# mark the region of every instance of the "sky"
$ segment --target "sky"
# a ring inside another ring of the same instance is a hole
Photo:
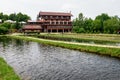
[[[72,19],[76,18],[77,17],[79,13],[84,13],[82,14],[86,17],[90,17],[94,19],[96,16],[101,14],[102,13],[106,13],[111,16],[118,15],[120,18],[120,0],[2,0],[0,3],[0,12],[2,12],[6,14],[16,13],[21,12],[28,15],[33,19],[31,20],[35,20],[37,15],[40,11],[44,11],[57,12],[71,12],[73,15]]]

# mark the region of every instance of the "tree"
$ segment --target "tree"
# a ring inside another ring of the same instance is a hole
[[[107,33],[117,33],[117,32],[120,28],[120,21],[118,17],[115,16],[110,19],[104,22],[104,32]]]
[[[73,26],[77,26],[82,27],[84,26],[84,17],[82,13],[80,13],[78,17],[79,18],[74,19],[73,22]]]
[[[88,32],[87,33],[93,32],[92,31],[92,26],[93,20],[90,18],[85,18],[84,23],[84,30]]]
[[[108,14],[104,13],[103,13],[100,15],[96,16],[95,20],[93,20],[90,18],[88,18],[84,17],[82,13],[80,13],[77,18],[73,20],[73,31],[79,33],[83,32],[86,33],[117,33],[118,30],[120,30],[120,18],[117,16],[109,16]]]
[[[8,18],[10,17],[6,14],[4,14],[3,17],[3,21],[10,19]]]
[[[16,30],[17,29],[18,30],[22,27],[18,21],[17,21],[14,26]]]
[[[82,13],[80,13],[78,17],[79,25],[79,27],[83,28],[84,26],[84,17]]]
[[[73,31],[78,33],[85,32],[84,27],[84,17],[82,13],[81,13],[77,16],[79,17],[74,20],[73,21]]]
[[[3,13],[0,13],[0,19],[3,19]]]
[[[74,26],[73,28],[73,32],[80,33],[85,33],[85,32],[84,28],[81,28],[77,26]]]
[[[16,21],[16,13],[13,13],[9,15],[9,19],[15,21]]]
[[[96,16],[95,20],[100,20],[100,26],[99,30],[102,34],[103,32],[104,24],[103,26],[104,21],[108,20],[109,19],[111,18],[107,15],[109,14],[102,13],[101,15]]]
[[[94,33],[99,32],[100,32],[101,26],[101,21],[97,19],[93,21],[92,25],[92,29]]]
[[[3,26],[0,25],[0,34],[7,34],[9,32],[7,28]]]
[[[21,22],[21,21],[25,21],[25,22],[31,18],[25,14],[19,13],[16,15],[16,21]]]
[[[0,19],[4,20],[3,21],[7,20],[11,20],[21,22],[22,21],[26,22],[30,19],[31,19],[28,15],[24,14],[23,15],[20,11],[18,14],[14,13],[13,13],[9,15],[1,13],[0,14]]]
[[[7,22],[3,23],[0,25],[6,28],[9,29],[11,28],[11,23]]]
[[[27,22],[27,21],[31,19],[28,15],[24,14],[23,17],[23,21]]]
[[[96,19],[100,20],[105,21],[111,18],[108,14],[104,13],[103,13],[100,15],[96,16],[95,21]]]

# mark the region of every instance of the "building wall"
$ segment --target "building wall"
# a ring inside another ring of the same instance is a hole
[[[43,31],[48,32],[70,32],[72,29],[72,25],[71,16],[56,16],[52,15],[54,16],[50,15],[40,15],[42,16],[38,17],[39,18],[38,21],[43,22],[42,26],[45,30]]]
[[[35,25],[36,24],[41,26],[41,30],[39,31],[44,32],[71,32],[72,28],[71,14],[69,13],[56,13],[52,12],[52,14],[50,13],[51,14],[47,13],[47,15],[45,11],[44,13],[41,14],[41,12],[37,17],[37,21],[30,21],[26,24],[33,25]],[[34,29],[33,27],[32,31]],[[24,29],[25,31],[25,28]]]

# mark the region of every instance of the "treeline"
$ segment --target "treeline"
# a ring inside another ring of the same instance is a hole
[[[80,13],[77,18],[73,20],[73,32],[82,33],[108,33],[113,34],[114,33],[118,33],[118,30],[120,30],[120,18],[117,16],[109,16],[108,14],[104,13],[103,13],[100,15],[96,16],[94,20],[90,18],[84,17],[82,13]]]
[[[0,34],[5,34],[9,33],[18,32],[18,31],[22,26],[22,24],[18,23],[19,22],[13,23],[6,22],[1,24],[0,25]]]
[[[22,12],[17,13],[13,13],[9,15],[5,14],[4,15],[1,11],[0,16],[0,18],[3,22],[7,20],[10,20],[19,22],[24,21],[25,22],[30,19],[31,19],[28,15],[24,14],[20,13]]]
[[[25,22],[31,18],[29,16],[25,14],[19,13],[15,14],[17,13],[13,13],[9,15],[8,15],[1,13],[0,14],[0,19],[2,22],[0,24],[0,34],[5,34],[19,31],[21,28],[23,23],[21,22]],[[14,22],[7,22],[5,21],[10,20]]]

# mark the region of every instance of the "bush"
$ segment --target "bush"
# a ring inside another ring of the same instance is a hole
[[[79,28],[79,33],[85,33],[85,32],[84,28]]]
[[[6,27],[0,26],[0,34],[7,34],[9,31]]]
[[[73,28],[73,32],[80,33],[85,33],[85,29],[83,28],[78,27],[80,26],[74,26]]]

